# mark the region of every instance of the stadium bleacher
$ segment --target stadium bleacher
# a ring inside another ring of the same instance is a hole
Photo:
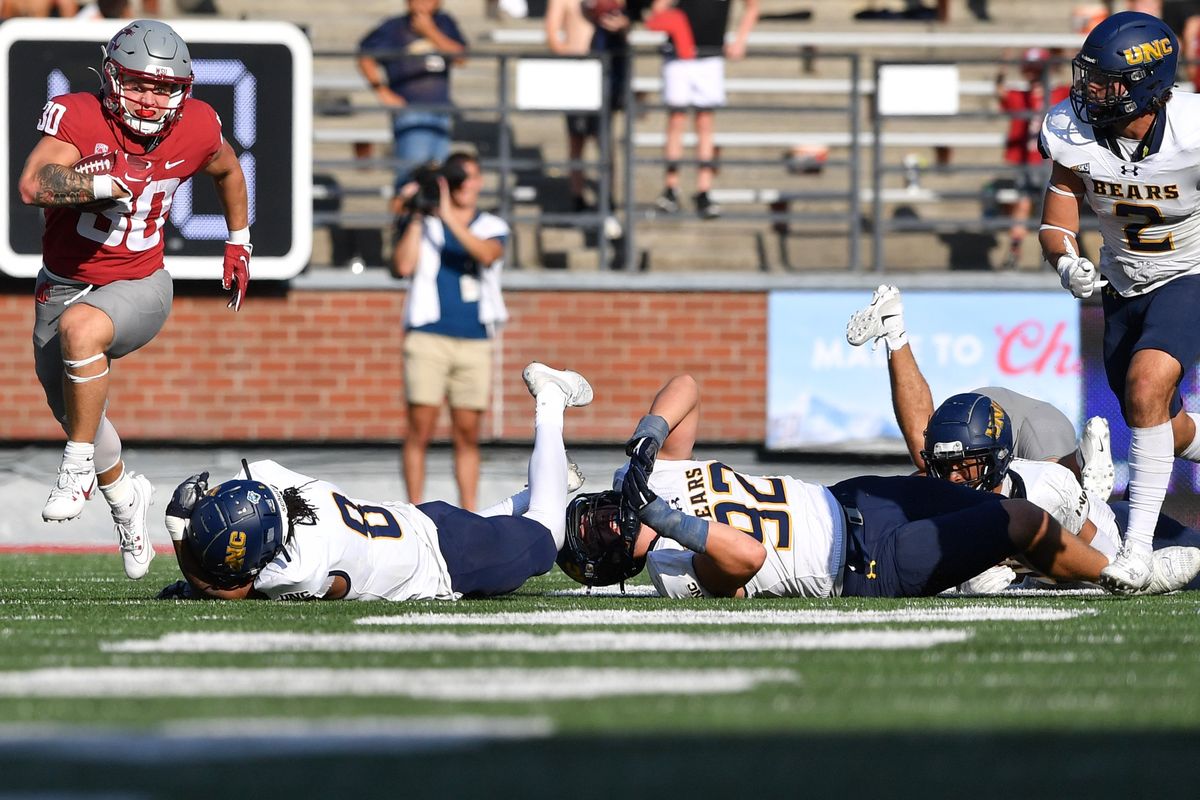
[[[882,163],[889,168],[880,193],[888,212],[929,220],[929,228],[886,237],[887,267],[906,270],[982,266],[954,262],[957,251],[944,241],[944,219],[982,216],[986,186],[993,177],[978,168],[993,163],[1000,174],[1005,120],[992,115],[995,62],[1020,46],[1069,47],[1079,39],[1071,31],[1069,6],[1022,1],[998,5],[987,24],[952,6],[950,22],[854,21],[852,4],[823,1],[805,4],[812,18],[802,22],[765,18],[751,37],[751,58],[727,65],[731,108],[717,117],[717,140],[725,166],[716,183],[718,195],[730,207],[726,218],[701,225],[686,208],[680,216],[663,219],[649,210],[660,187],[664,114],[659,104],[659,59],[649,45],[639,52],[632,81],[643,106],[625,143],[621,116],[614,118],[617,153],[627,144],[637,161],[633,174],[634,211],[625,216],[623,170],[619,159],[614,194],[619,218],[635,227],[635,259],[655,270],[822,269],[847,267],[847,224],[830,225],[830,217],[850,218],[850,204],[834,200],[850,193],[851,132],[846,112],[799,111],[845,107],[851,90],[850,64],[833,54],[856,52],[860,60],[859,210],[864,216],[872,212],[870,103],[875,59],[960,61],[961,116],[938,119],[934,125],[892,123],[883,134]],[[318,112],[314,133],[316,172],[330,174],[345,191],[339,209],[358,225],[383,225],[387,216],[377,188],[388,186],[391,136],[387,120],[353,66],[352,53],[359,37],[382,18],[399,12],[395,3],[362,2],[346,15],[311,0],[272,3],[241,1],[220,4],[224,16],[288,18],[307,28],[315,49],[314,99]],[[511,113],[512,140],[528,160],[508,184],[521,192],[509,202],[521,267],[553,266],[596,271],[595,235],[563,224],[543,225],[541,216],[567,213],[565,136],[559,113]],[[497,100],[497,54],[542,53],[540,19],[497,21],[487,18],[484,2],[447,2],[479,54],[454,72],[454,102],[471,110],[495,107]],[[819,173],[789,173],[785,162],[795,145],[822,145],[830,156]],[[907,155],[911,162],[943,167],[927,171],[918,192],[908,188],[899,168]],[[831,199],[792,204],[784,237],[770,203],[780,196]],[[333,264],[330,236],[318,229],[314,265]],[[764,16],[782,17],[795,8],[791,0],[765,0]],[[472,110],[462,116],[479,123],[497,115]],[[658,34],[637,32],[634,42],[652,43]],[[1023,262],[1026,269],[1038,268],[1032,249]],[[691,171],[685,160],[682,180],[687,195]],[[493,174],[487,189],[494,199],[499,186]],[[761,258],[764,251],[787,253],[782,259]]]

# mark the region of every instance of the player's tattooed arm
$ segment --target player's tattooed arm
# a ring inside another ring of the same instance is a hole
[[[31,204],[41,207],[59,207],[91,202],[97,200],[94,189],[94,182],[92,176],[81,174],[62,164],[50,163],[42,166],[37,172],[35,178],[35,189]]]

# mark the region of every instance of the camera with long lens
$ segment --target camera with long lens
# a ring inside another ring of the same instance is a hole
[[[453,158],[448,163],[442,164],[436,161],[427,162],[416,169],[413,174],[413,179],[419,188],[408,204],[411,211],[426,214],[436,213],[440,204],[440,188],[438,182],[439,177],[444,178],[450,191],[458,189],[466,179],[466,171],[462,162]]]

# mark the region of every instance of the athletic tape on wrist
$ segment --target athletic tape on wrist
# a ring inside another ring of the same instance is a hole
[[[663,417],[653,414],[646,414],[640,420],[630,440],[632,442],[642,438],[651,438],[661,447],[669,435],[670,427]]]
[[[675,541],[692,551],[704,554],[709,533],[709,525],[707,521],[673,509],[661,498],[657,498],[639,512],[639,519],[659,534]]]
[[[111,175],[102,174],[93,176],[92,180],[93,184],[93,194],[96,199],[111,199],[113,196],[113,179]]]

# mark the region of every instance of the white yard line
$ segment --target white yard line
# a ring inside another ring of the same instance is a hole
[[[581,630],[539,634],[515,631],[476,633],[444,632],[387,633],[213,632],[168,633],[156,639],[139,639],[102,643],[99,649],[111,653],[188,653],[211,652],[244,653],[292,652],[507,652],[554,653],[637,652],[649,653],[698,651],[718,652],[915,649],[965,641],[972,635],[969,630],[953,629],[940,630],[918,629],[910,630],[860,630],[797,632],[786,631],[698,634],[663,631],[625,631]]]
[[[796,625],[1014,621],[1059,621],[1096,613],[1087,609],[1061,609],[1026,606],[957,605],[937,608],[866,611],[823,609],[804,610],[760,609],[727,611],[671,609],[650,611],[625,609],[519,612],[487,614],[431,612],[368,616],[356,620],[357,625],[444,626],[541,625],[583,627],[599,625],[622,626],[658,625],[744,625],[751,624]]]
[[[148,698],[155,697],[296,697],[388,696],[447,701],[520,701],[585,699],[627,695],[683,695],[748,692],[761,683],[793,682],[797,677],[790,670],[654,670],[594,668],[536,669],[471,669],[199,668],[130,668],[102,667],[47,669],[19,672],[0,672],[0,696],[29,698],[40,697]]]

